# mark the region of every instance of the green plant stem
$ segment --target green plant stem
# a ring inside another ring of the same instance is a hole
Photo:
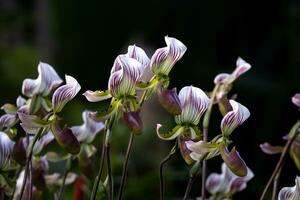
[[[33,142],[29,144],[29,152],[27,154],[26,164],[25,167],[24,178],[20,192],[19,200],[22,200],[23,198],[24,191],[27,180],[28,174],[31,168],[30,169],[30,165],[33,153],[34,146],[38,139],[42,134],[43,132],[43,128],[40,128],[37,134],[34,136],[33,141]]]
[[[202,165],[203,160],[205,160],[206,156],[208,155],[206,154],[202,156],[193,166],[190,171],[189,175],[189,179],[185,192],[183,199],[183,200],[187,200],[189,196],[192,186],[193,183],[197,175],[199,174],[201,165]]]
[[[134,134],[132,133],[131,132],[130,137],[127,148],[124,164],[123,165],[122,174],[120,186],[118,197],[119,200],[123,199],[122,198],[124,186],[125,186],[126,182],[128,167],[128,163],[134,139]]]
[[[163,168],[166,163],[173,157],[176,152],[178,144],[177,140],[176,140],[174,145],[168,155],[160,162],[159,170],[159,174],[160,190],[160,200],[163,200],[164,198],[164,190],[163,173]]]
[[[298,129],[300,125],[300,119],[293,127],[291,130],[289,134],[289,138],[286,144],[285,145],[278,162],[274,170],[265,187],[260,197],[260,200],[263,200],[268,190],[274,179],[277,175],[277,174],[280,170],[282,167],[286,156],[293,142],[296,138],[299,133]]]
[[[105,134],[103,136],[103,142],[101,154],[100,163],[98,173],[95,179],[94,183],[90,200],[95,200],[97,195],[98,188],[100,183],[102,172],[103,172],[104,162],[106,155],[107,148],[106,143],[107,134],[109,133],[113,123],[112,119],[111,118],[107,120],[106,121],[105,130]]]
[[[66,179],[70,170],[71,166],[71,158],[72,157],[68,158],[67,162],[66,160],[64,175],[63,176],[63,181],[59,192],[58,199],[58,200],[62,200],[64,190],[66,181]]]

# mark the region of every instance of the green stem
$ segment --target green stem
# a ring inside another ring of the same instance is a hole
[[[121,181],[119,192],[118,199],[120,200],[122,199],[123,191],[126,181],[128,168],[128,163],[130,155],[130,153],[131,151],[134,138],[134,134],[132,133],[131,132],[130,137],[127,148],[125,159],[123,166]]]
[[[63,181],[59,192],[58,199],[58,200],[62,200],[64,190],[66,181],[66,179],[70,170],[71,166],[71,158],[72,157],[68,158],[67,162],[66,160],[64,175],[63,176]]]
[[[163,168],[166,163],[171,159],[176,152],[177,147],[178,145],[178,141],[176,140],[174,145],[168,155],[160,162],[159,170],[159,174],[160,190],[160,200],[163,200],[164,196],[164,190],[163,173]]]

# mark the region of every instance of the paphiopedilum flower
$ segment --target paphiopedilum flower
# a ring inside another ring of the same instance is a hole
[[[75,126],[71,127],[71,129],[77,138],[79,142],[87,143],[91,143],[94,139],[97,134],[105,127],[103,122],[97,122],[92,119],[89,114],[91,112],[87,111],[84,111],[82,114],[83,124],[79,126]]]
[[[11,141],[9,137],[3,132],[0,132],[0,171],[4,171],[7,170],[11,168],[11,162],[12,164],[11,156],[13,148],[15,142]]]
[[[241,177],[237,176],[230,171],[227,167],[225,163],[223,163],[222,166],[222,172],[221,174],[213,173],[209,175],[207,179],[205,184],[206,188],[214,197],[218,197],[221,199],[225,198],[225,197],[229,198],[234,194],[243,190],[247,187],[247,182],[252,179],[254,175],[252,171],[247,166],[247,174],[245,177]]]
[[[52,91],[62,83],[61,79],[53,68],[53,67],[46,63],[40,62],[38,66],[38,72],[39,74],[37,79],[25,79],[23,82],[22,88],[22,92],[25,96],[30,97],[37,95],[45,96],[49,95],[51,91]]]
[[[295,94],[292,98],[292,102],[297,106],[300,108],[300,93]]]
[[[150,66],[152,72],[157,75],[164,75],[168,76],[168,75],[175,64],[177,62],[182,58],[187,49],[185,45],[180,41],[175,38],[171,37],[165,36],[165,41],[167,45],[166,47],[160,48],[156,50],[151,59]]]
[[[229,100],[229,102],[232,108],[232,111],[228,112],[223,118],[221,122],[221,130],[223,135],[228,136],[232,133],[234,129],[240,125],[250,116],[250,112],[249,111],[246,107],[239,103],[233,100]]]
[[[300,199],[300,177],[297,176],[295,180],[295,184],[296,183],[294,187],[285,187],[281,189],[278,196],[278,200],[296,200]]]
[[[216,96],[216,99],[220,99],[224,97],[230,91],[232,83],[237,79],[243,74],[249,70],[251,69],[251,65],[239,57],[236,62],[236,68],[231,74],[225,73],[221,73],[216,76],[214,80],[214,83],[219,86]]]

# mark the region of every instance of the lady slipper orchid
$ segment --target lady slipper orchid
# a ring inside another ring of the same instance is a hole
[[[164,75],[168,76],[168,75],[175,64],[177,62],[181,59],[185,52],[186,52],[187,48],[183,43],[175,38],[171,37],[165,36],[165,41],[167,46],[162,48],[157,49],[151,58],[150,67],[153,73],[157,75]]]
[[[222,133],[224,136],[228,136],[232,133],[235,128],[242,124],[245,120],[249,118],[250,114],[249,110],[246,107],[239,103],[233,100],[229,100],[230,104],[232,108],[232,111],[228,112],[223,118],[221,122],[221,129]]]
[[[74,134],[79,142],[87,143],[87,144],[92,142],[97,134],[105,127],[103,122],[97,122],[93,120],[90,116],[89,111],[84,111],[82,114],[83,124],[79,126],[75,126],[71,127],[71,129]]]
[[[209,175],[206,181],[206,189],[217,199],[222,199],[226,197],[230,197],[234,194],[243,190],[247,187],[247,182],[251,180],[252,179],[254,175],[252,171],[247,166],[247,175],[243,177],[241,177],[237,176],[230,171],[224,162],[222,165],[222,172],[221,174],[213,173]]]
[[[295,180],[295,184],[296,183],[294,187],[285,187],[281,189],[278,196],[278,200],[296,200],[300,199],[300,177],[297,176]]]
[[[12,162],[11,157],[12,152],[15,142],[11,141],[9,137],[3,132],[0,132],[0,171],[4,171],[10,169],[11,167]]]
[[[22,92],[25,96],[30,97],[37,95],[45,96],[49,95],[51,91],[52,91],[62,83],[61,79],[53,68],[53,67],[46,63],[40,62],[38,66],[38,72],[39,74],[37,79],[25,79],[23,82],[22,88]]]

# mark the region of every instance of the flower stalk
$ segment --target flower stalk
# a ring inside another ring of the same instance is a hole
[[[71,156],[66,162],[65,166],[65,170],[64,172],[62,184],[59,192],[58,199],[58,200],[62,200],[63,196],[64,189],[65,187],[66,179],[70,170],[71,166]]]

